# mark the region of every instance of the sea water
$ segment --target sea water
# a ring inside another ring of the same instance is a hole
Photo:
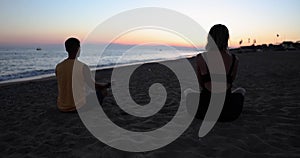
[[[67,54],[63,47],[57,48],[53,48],[42,48],[42,50],[37,50],[34,48],[0,48],[0,83],[6,82],[12,80],[19,79],[30,78],[38,76],[48,76],[54,75],[55,67],[57,64],[67,58]],[[132,46],[114,46],[106,48],[104,51],[96,48],[90,47],[85,48],[81,50],[79,60],[87,64],[92,69],[97,69],[110,68],[114,66],[119,66],[131,64],[152,62],[159,61],[169,60],[193,56],[200,52],[188,48],[184,48],[176,49],[176,51],[166,48],[167,47],[153,46],[149,47],[149,46],[138,49],[132,49]]]

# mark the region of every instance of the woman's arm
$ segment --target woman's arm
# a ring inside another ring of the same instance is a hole
[[[233,82],[234,81],[237,75],[238,68],[239,62],[239,60],[237,56],[235,56],[236,60],[235,59],[235,64],[233,70],[232,77]]]
[[[198,80],[200,85],[198,85],[202,88],[204,88],[204,86],[205,86],[201,77],[201,75],[204,75],[208,73],[206,67],[206,63],[203,57],[202,56],[201,52],[200,55],[199,53],[196,57],[197,69],[197,74]]]

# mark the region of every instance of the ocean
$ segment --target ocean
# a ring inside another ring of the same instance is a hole
[[[55,48],[48,47],[38,50],[35,48],[0,48],[0,83],[22,80],[28,80],[36,78],[40,78],[54,75],[55,66],[60,62],[66,58],[67,58],[67,54],[63,47],[59,47]],[[195,55],[200,52],[190,48],[181,47],[173,48],[162,46],[152,46],[136,47],[124,45],[112,45],[114,46],[107,47],[103,53],[96,47],[91,47],[81,48],[80,56],[79,59],[88,65],[92,69],[99,69],[110,68],[116,66],[128,65],[132,64],[152,62],[177,59],[181,58],[190,57]]]

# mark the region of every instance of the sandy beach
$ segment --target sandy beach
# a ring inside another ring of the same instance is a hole
[[[38,80],[0,85],[0,157],[84,157],[102,157],[106,158],[129,157],[149,158],[164,157],[191,157],[195,158],[218,157],[236,158],[234,157],[259,158],[274,157],[293,158],[300,157],[300,84],[300,51],[281,52],[261,52],[237,54],[240,60],[240,65],[237,79],[234,83],[234,87],[244,87],[247,91],[243,111],[241,115],[236,121],[228,123],[217,123],[207,136],[199,139],[197,135],[202,120],[194,120],[185,133],[172,143],[160,149],[148,152],[138,153],[128,153],[109,147],[95,138],[84,126],[77,113],[65,113],[59,112],[56,106],[57,90],[57,83],[54,77]],[[113,97],[109,95],[104,101],[104,110],[115,123],[126,129],[142,131],[160,127],[172,118],[176,109],[176,101],[178,93],[178,86],[173,78],[172,73],[164,71],[155,64],[149,64],[140,69],[141,73],[147,70],[157,71],[159,77],[152,76],[151,82],[162,81],[167,78],[172,81],[165,84],[170,94],[167,99],[166,107],[154,118],[140,120],[125,114],[115,104]],[[145,87],[139,85],[139,80],[146,80],[138,71],[136,75],[132,77],[132,87],[137,87],[132,93],[136,102],[142,104],[149,102],[147,93],[142,91]],[[97,71],[97,82],[110,82],[111,69]],[[189,59],[193,64],[195,60]]]

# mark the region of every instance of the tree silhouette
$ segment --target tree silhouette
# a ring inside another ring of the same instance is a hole
[[[239,45],[241,45],[243,41],[242,38],[239,42]]]

